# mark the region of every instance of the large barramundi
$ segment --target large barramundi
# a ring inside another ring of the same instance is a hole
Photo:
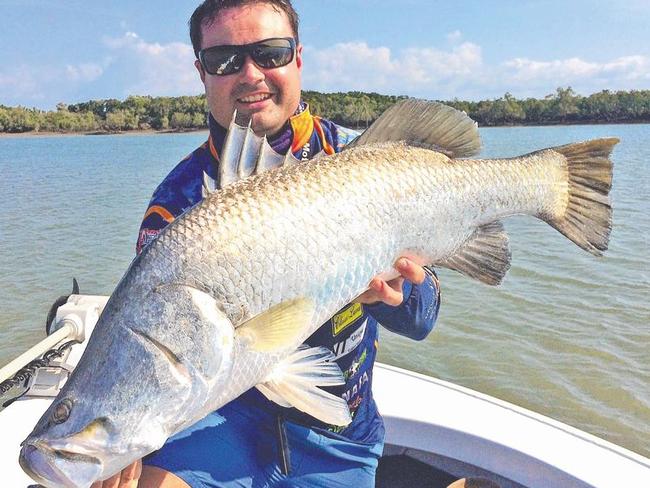
[[[344,425],[351,421],[346,402],[319,388],[344,382],[330,350],[300,346],[325,321],[365,290],[374,275],[390,276],[394,261],[404,255],[423,263],[451,268],[489,284],[499,284],[509,267],[510,253],[501,218],[522,213],[542,219],[587,251],[597,255],[607,248],[611,225],[610,191],[613,168],[608,157],[617,139],[603,139],[546,149],[516,158],[485,160],[460,159],[476,153],[480,145],[476,124],[463,113],[437,103],[408,100],[391,107],[347,151],[308,162],[292,162],[271,152],[266,140],[232,123],[222,159],[220,190],[206,177],[206,198],[173,222],[136,258],[108,301],[77,369],[22,446],[21,465],[35,479],[48,486],[88,486],[162,446],[166,439],[255,386],[280,405],[294,406],[329,424]]]

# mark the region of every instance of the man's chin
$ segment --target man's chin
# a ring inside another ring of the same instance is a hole
[[[250,120],[252,129],[257,135],[261,136],[265,135],[271,137],[280,132],[289,118],[293,115],[293,111],[290,112],[277,105],[273,99],[266,100],[264,104],[246,104],[238,102],[233,104],[233,110],[237,111],[236,123],[241,126],[247,126]],[[223,111],[215,119],[221,126],[227,129],[232,119],[233,112],[225,113]]]
[[[271,137],[281,131],[289,117],[282,117],[262,112],[254,112],[250,115],[251,121],[251,126],[253,130],[257,135],[261,136],[265,135]]]

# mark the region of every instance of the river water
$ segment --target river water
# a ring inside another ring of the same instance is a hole
[[[585,253],[545,224],[522,216],[505,222],[511,238],[512,267],[502,287],[492,288],[446,270],[440,270],[444,300],[435,332],[419,344],[382,331],[379,360],[448,380],[545,414],[650,457],[650,213],[650,125],[601,125],[597,126],[482,128],[483,157],[514,156],[545,147],[602,136],[616,136],[622,140],[613,153],[615,172],[613,189],[614,225],[609,250],[602,259]],[[44,319],[54,298],[70,292],[72,276],[78,279],[83,294],[110,294],[133,257],[138,226],[151,194],[164,175],[182,158],[205,139],[206,133],[167,135],[0,137],[0,367],[44,336]]]

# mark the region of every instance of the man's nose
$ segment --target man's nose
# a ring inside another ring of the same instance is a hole
[[[245,60],[240,73],[240,77],[244,80],[243,81],[249,84],[255,84],[260,82],[265,79],[265,75],[262,69],[254,62],[250,56],[246,56]]]

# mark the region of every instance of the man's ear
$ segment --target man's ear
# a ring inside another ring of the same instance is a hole
[[[298,44],[297,48],[296,49],[296,61],[297,67],[300,71],[302,67],[302,44]]]
[[[194,64],[197,70],[198,71],[202,82],[205,84],[205,72],[199,60],[197,60],[199,59],[195,60]]]

